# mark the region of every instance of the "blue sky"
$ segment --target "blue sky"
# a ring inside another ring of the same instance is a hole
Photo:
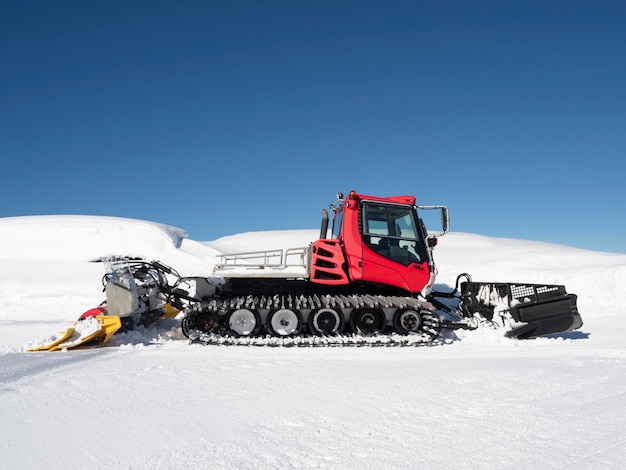
[[[95,214],[151,220],[185,228],[193,240],[208,240],[245,231],[318,228],[321,212],[340,190],[379,195],[414,194],[422,205],[449,205],[453,231],[544,241],[607,251],[626,252],[626,59],[626,3],[617,1],[475,1],[469,2],[373,1],[38,1],[4,1],[0,24],[0,152],[3,162],[0,217],[45,214]]]

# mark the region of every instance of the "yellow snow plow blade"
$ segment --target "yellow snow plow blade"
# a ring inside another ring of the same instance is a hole
[[[180,312],[181,311],[172,306],[168,303],[166,303],[164,307],[165,311],[163,318],[175,318]]]
[[[100,339],[99,343],[102,344],[106,343],[121,327],[121,320],[119,316],[110,316],[99,316],[95,318],[101,322],[101,326],[104,331],[104,333]]]
[[[100,315],[102,316],[91,317],[85,318],[81,320],[75,325],[74,332],[68,340],[60,343],[49,349],[49,351],[55,351],[65,349],[73,348],[95,342],[102,344],[108,341],[121,326],[121,322],[120,317],[116,316]]]
[[[67,341],[74,333],[74,327],[69,327],[64,332],[60,332],[58,335],[54,335],[49,339],[47,343],[34,347],[25,350],[28,352],[34,352],[50,350],[52,348],[63,342]]]
[[[119,316],[98,315],[100,316],[88,317],[80,320],[72,327],[61,333],[51,341],[46,344],[28,349],[27,351],[56,351],[73,348],[86,345],[93,343],[102,344],[106,343],[121,327],[121,320]]]

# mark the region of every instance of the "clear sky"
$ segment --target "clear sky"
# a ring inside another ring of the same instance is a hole
[[[203,241],[246,231],[319,227],[320,210],[333,201],[337,191],[382,195],[414,194],[422,205],[443,204],[450,207],[452,231],[544,241],[607,251],[626,252],[626,2],[618,1],[259,1],[96,1],[4,0],[0,20],[0,153],[2,160],[0,217],[45,214],[95,214],[151,220],[185,228],[192,239]]]

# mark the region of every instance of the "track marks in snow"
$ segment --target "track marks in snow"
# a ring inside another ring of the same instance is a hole
[[[616,432],[601,439],[593,445],[588,445],[573,451],[569,458],[565,458],[556,468],[569,469],[573,468],[582,469],[591,469],[595,470],[604,469],[613,469],[620,468],[626,461],[626,436],[621,432]],[[616,462],[622,463],[617,466]]]
[[[307,349],[224,347],[206,347],[181,341],[143,342],[105,349],[120,352],[78,364],[47,368],[16,380],[22,392],[29,393],[28,405],[15,394],[5,393],[0,402],[0,418],[11,426],[14,442],[37,440],[41,455],[65,455],[71,468],[145,469],[205,467],[226,468],[405,468],[557,469],[562,468],[607,468],[623,459],[623,442],[615,430],[623,429],[626,404],[622,385],[626,372],[624,356],[601,353],[587,341],[551,340],[476,344],[463,340],[448,346],[425,348],[315,348]],[[41,456],[17,456],[9,441],[0,444],[0,453],[27,468],[41,467]],[[82,430],[91,429],[105,437],[108,463],[100,462],[101,443]],[[48,435],[61,421],[70,423],[61,440]],[[7,355],[28,359],[28,354]]]
[[[110,349],[93,349],[80,351],[64,352],[43,352],[4,354],[0,363],[0,390],[6,390],[10,387],[14,387],[16,382],[37,383],[49,377],[62,373],[61,369],[69,367],[88,367],[91,362],[112,354],[118,354],[122,351]]]

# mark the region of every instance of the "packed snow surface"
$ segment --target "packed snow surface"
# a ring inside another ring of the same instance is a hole
[[[49,216],[0,218],[0,468],[147,469],[230,468],[449,469],[620,469],[626,467],[626,336],[625,315],[626,255],[582,250],[564,246],[452,232],[441,239],[434,255],[439,268],[438,289],[451,288],[458,273],[469,272],[474,280],[560,284],[576,295],[584,324],[578,331],[527,341],[505,339],[500,331],[484,329],[452,335],[446,345],[410,348],[257,348],[190,345],[181,335],[177,320],[166,320],[153,327],[116,336],[103,348],[54,352],[24,352],[28,345],[66,329],[81,313],[102,303],[103,265],[90,260],[119,253],[161,260],[185,275],[209,275],[219,253],[306,246],[319,235],[317,230],[243,233],[204,243],[189,240],[184,230],[143,221],[107,217]]]

